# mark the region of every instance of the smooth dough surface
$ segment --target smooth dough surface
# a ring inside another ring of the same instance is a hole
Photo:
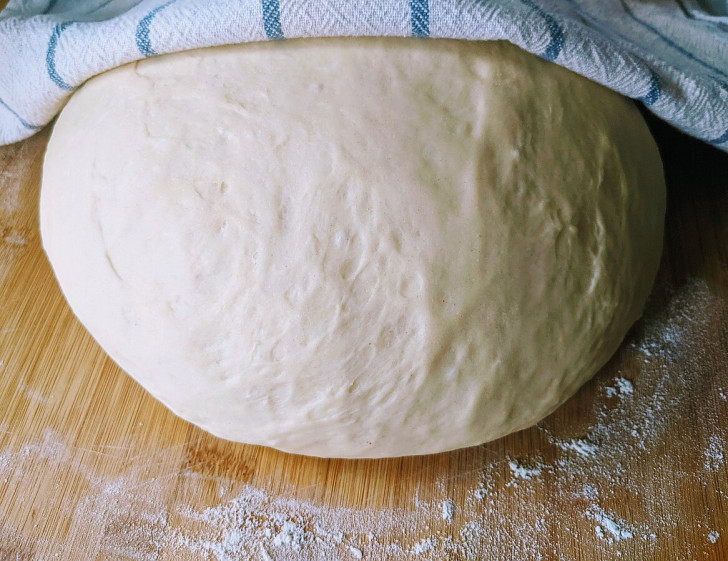
[[[176,414],[221,437],[315,456],[376,457],[432,453],[478,444],[535,424],[569,397],[607,361],[640,314],[655,276],[661,252],[665,191],[660,158],[646,125],[631,101],[508,44],[406,39],[326,39],[266,43],[191,51],[132,63],[89,80],[72,98],[58,120],[46,153],[40,211],[43,243],[65,295],[76,315],[113,359]]]

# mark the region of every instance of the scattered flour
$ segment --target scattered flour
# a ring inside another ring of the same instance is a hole
[[[415,544],[412,548],[412,553],[419,555],[433,551],[437,544],[437,540],[433,537],[429,537],[421,540]]]
[[[13,246],[23,246],[27,245],[28,241],[19,231],[10,229],[3,235],[2,241],[7,244]]]
[[[598,445],[593,440],[588,437],[578,438],[565,441],[554,440],[554,443],[562,449],[573,451],[584,457],[592,457],[598,452]]]
[[[454,504],[451,498],[441,502],[442,519],[448,521],[452,521],[454,513]]]
[[[623,377],[619,377],[614,380],[616,386],[607,386],[605,389],[606,396],[611,398],[617,396],[623,398],[625,398],[633,395],[634,391],[634,384],[629,380]]]
[[[289,546],[296,550],[300,550],[304,544],[306,539],[306,534],[303,526],[289,521],[285,521],[282,526],[280,531],[273,540],[273,545],[278,547],[283,546]]]
[[[724,463],[724,450],[726,447],[725,441],[717,435],[710,435],[708,448],[704,451],[705,461],[704,466],[706,470],[712,471],[716,471],[720,469]]]
[[[541,475],[544,466],[540,463],[532,464],[525,464],[519,459],[515,460],[509,460],[508,464],[515,478],[525,480],[529,480],[537,476]]]
[[[0,171],[0,216],[4,215],[8,216],[13,214],[19,209],[20,203],[20,194],[22,182],[20,174],[16,174],[8,171]]]
[[[262,558],[263,561],[273,561],[272,557],[270,555],[263,545],[261,543],[260,546],[260,554]]]
[[[711,321],[711,316],[716,313],[725,313],[726,304],[718,297],[713,295],[703,279],[694,278],[688,280],[684,286],[671,292],[663,302],[659,302],[653,309],[649,305],[656,299],[654,295],[648,304],[645,317],[640,324],[640,333],[627,342],[627,347],[639,352],[646,362],[659,361],[669,364],[675,363],[685,358],[696,333],[706,328]],[[717,308],[711,309],[714,304]]]
[[[30,388],[24,385],[19,388],[23,390],[23,394],[28,400],[36,402],[43,405],[47,405],[52,401],[53,396],[46,396],[42,391]]]
[[[11,488],[18,497],[35,496],[37,470],[47,467],[81,481],[79,500],[62,508],[60,514],[68,520],[67,541],[35,552],[38,558],[99,558],[142,561],[164,558],[221,561],[259,560],[268,561],[368,559],[402,561],[418,558],[424,561],[502,559],[533,561],[562,558],[559,543],[578,542],[584,558],[639,558],[670,549],[665,544],[678,532],[692,532],[699,537],[689,558],[701,558],[700,541],[707,545],[704,528],[717,528],[706,535],[709,542],[717,543],[722,529],[708,512],[692,521],[685,521],[679,508],[687,488],[702,489],[724,463],[726,446],[723,435],[715,432],[716,419],[705,418],[703,456],[686,468],[659,453],[667,439],[693,439],[682,429],[701,390],[708,397],[725,385],[710,368],[716,349],[689,349],[685,340],[703,340],[705,330],[728,321],[726,305],[712,296],[704,283],[693,281],[671,297],[668,304],[655,306],[659,313],[647,316],[620,351],[619,361],[637,361],[636,379],[593,380],[595,400],[582,415],[585,426],[575,429],[570,425],[559,427],[558,415],[541,423],[527,438],[543,442],[530,453],[511,459],[494,444],[472,454],[478,459],[451,472],[443,467],[433,488],[418,488],[407,508],[346,508],[328,505],[322,500],[296,498],[297,489],[268,489],[225,477],[208,477],[190,469],[182,471],[164,455],[131,459],[122,471],[109,475],[99,471],[96,460],[130,451],[112,449],[82,450],[67,442],[60,434],[47,429],[38,442],[0,450],[0,491]],[[658,470],[668,465],[673,486],[645,486],[633,472]],[[8,518],[0,532],[0,541],[18,533],[23,521]],[[466,500],[455,500],[447,489],[461,488]],[[199,507],[202,489],[207,489],[208,508]],[[625,496],[635,497],[629,508],[624,507]],[[1,425],[0,434],[9,434],[10,426]],[[454,487],[453,477],[463,481]]]
[[[593,500],[599,498],[599,491],[597,487],[592,483],[586,483],[581,491],[580,495],[587,499]]]
[[[626,539],[630,539],[635,536],[624,521],[619,521],[614,517],[606,513],[601,507],[594,505],[586,513],[588,517],[596,521],[598,524],[595,528],[596,532],[599,537],[608,541],[612,540],[619,541]],[[604,535],[605,530],[610,536]]]

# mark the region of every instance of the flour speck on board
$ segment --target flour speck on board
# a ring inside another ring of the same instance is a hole
[[[442,519],[448,521],[452,521],[454,513],[454,503],[451,498],[446,500],[442,501],[441,505]]]
[[[4,236],[2,240],[5,244],[13,246],[25,246],[28,242],[25,236],[22,235],[19,231],[10,229]]]
[[[573,439],[564,441],[560,440],[554,440],[554,443],[563,450],[573,451],[584,457],[590,457],[595,455],[598,450],[598,444],[591,438],[587,436],[587,437]]]
[[[606,386],[605,391],[607,397],[615,397],[626,398],[634,394],[634,384],[629,380],[623,377],[619,377],[614,380],[615,386]]]
[[[588,517],[594,520],[598,524],[595,528],[596,532],[599,537],[608,541],[612,540],[617,541],[633,538],[634,534],[626,523],[617,519],[613,516],[608,514],[601,507],[594,505],[586,513]]]
[[[419,555],[433,551],[437,544],[436,538],[430,537],[421,540],[414,545],[412,549],[412,553]]]
[[[596,500],[599,496],[599,489],[592,483],[586,483],[581,491],[578,495],[590,500]]]
[[[720,533],[717,531],[713,530],[708,533],[708,540],[713,544],[717,543],[717,542],[720,537]]]
[[[706,470],[712,471],[716,471],[721,468],[724,463],[724,451],[726,447],[725,441],[717,435],[714,434],[709,437],[709,444],[704,453],[705,459],[704,466]]]
[[[14,213],[18,210],[20,203],[21,180],[21,176],[12,172],[2,171],[0,174],[0,187],[0,214],[10,215]]]
[[[303,526],[294,523],[290,521],[285,521],[282,525],[279,533],[273,538],[273,545],[278,547],[283,546],[291,547],[296,550],[300,550],[304,544],[306,539],[306,535]]]
[[[508,464],[515,478],[525,480],[529,480],[541,474],[544,468],[542,464],[538,463],[528,464],[524,463],[520,458],[515,460],[509,460]]]

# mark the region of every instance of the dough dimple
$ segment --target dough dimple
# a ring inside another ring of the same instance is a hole
[[[44,247],[71,308],[111,357],[172,411],[220,437],[310,455],[340,457],[375,457],[433,453],[481,443],[536,423],[566,399],[605,363],[641,312],[659,264],[665,206],[664,182],[658,152],[640,115],[629,100],[506,43],[387,39],[312,39],[196,50],[142,61],[94,77],[73,96],[57,122],[45,158],[40,215]]]

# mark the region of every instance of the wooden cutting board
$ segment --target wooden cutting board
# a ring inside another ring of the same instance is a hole
[[[0,148],[0,560],[285,560],[289,559],[464,560],[728,560],[728,156],[652,121],[665,159],[670,198],[663,266],[644,319],[634,328],[613,360],[576,396],[537,427],[479,447],[433,456],[373,461],[347,461],[304,458],[220,440],[173,416],[112,362],[73,317],[60,292],[40,244],[37,209],[43,155],[49,129],[26,141]]]

